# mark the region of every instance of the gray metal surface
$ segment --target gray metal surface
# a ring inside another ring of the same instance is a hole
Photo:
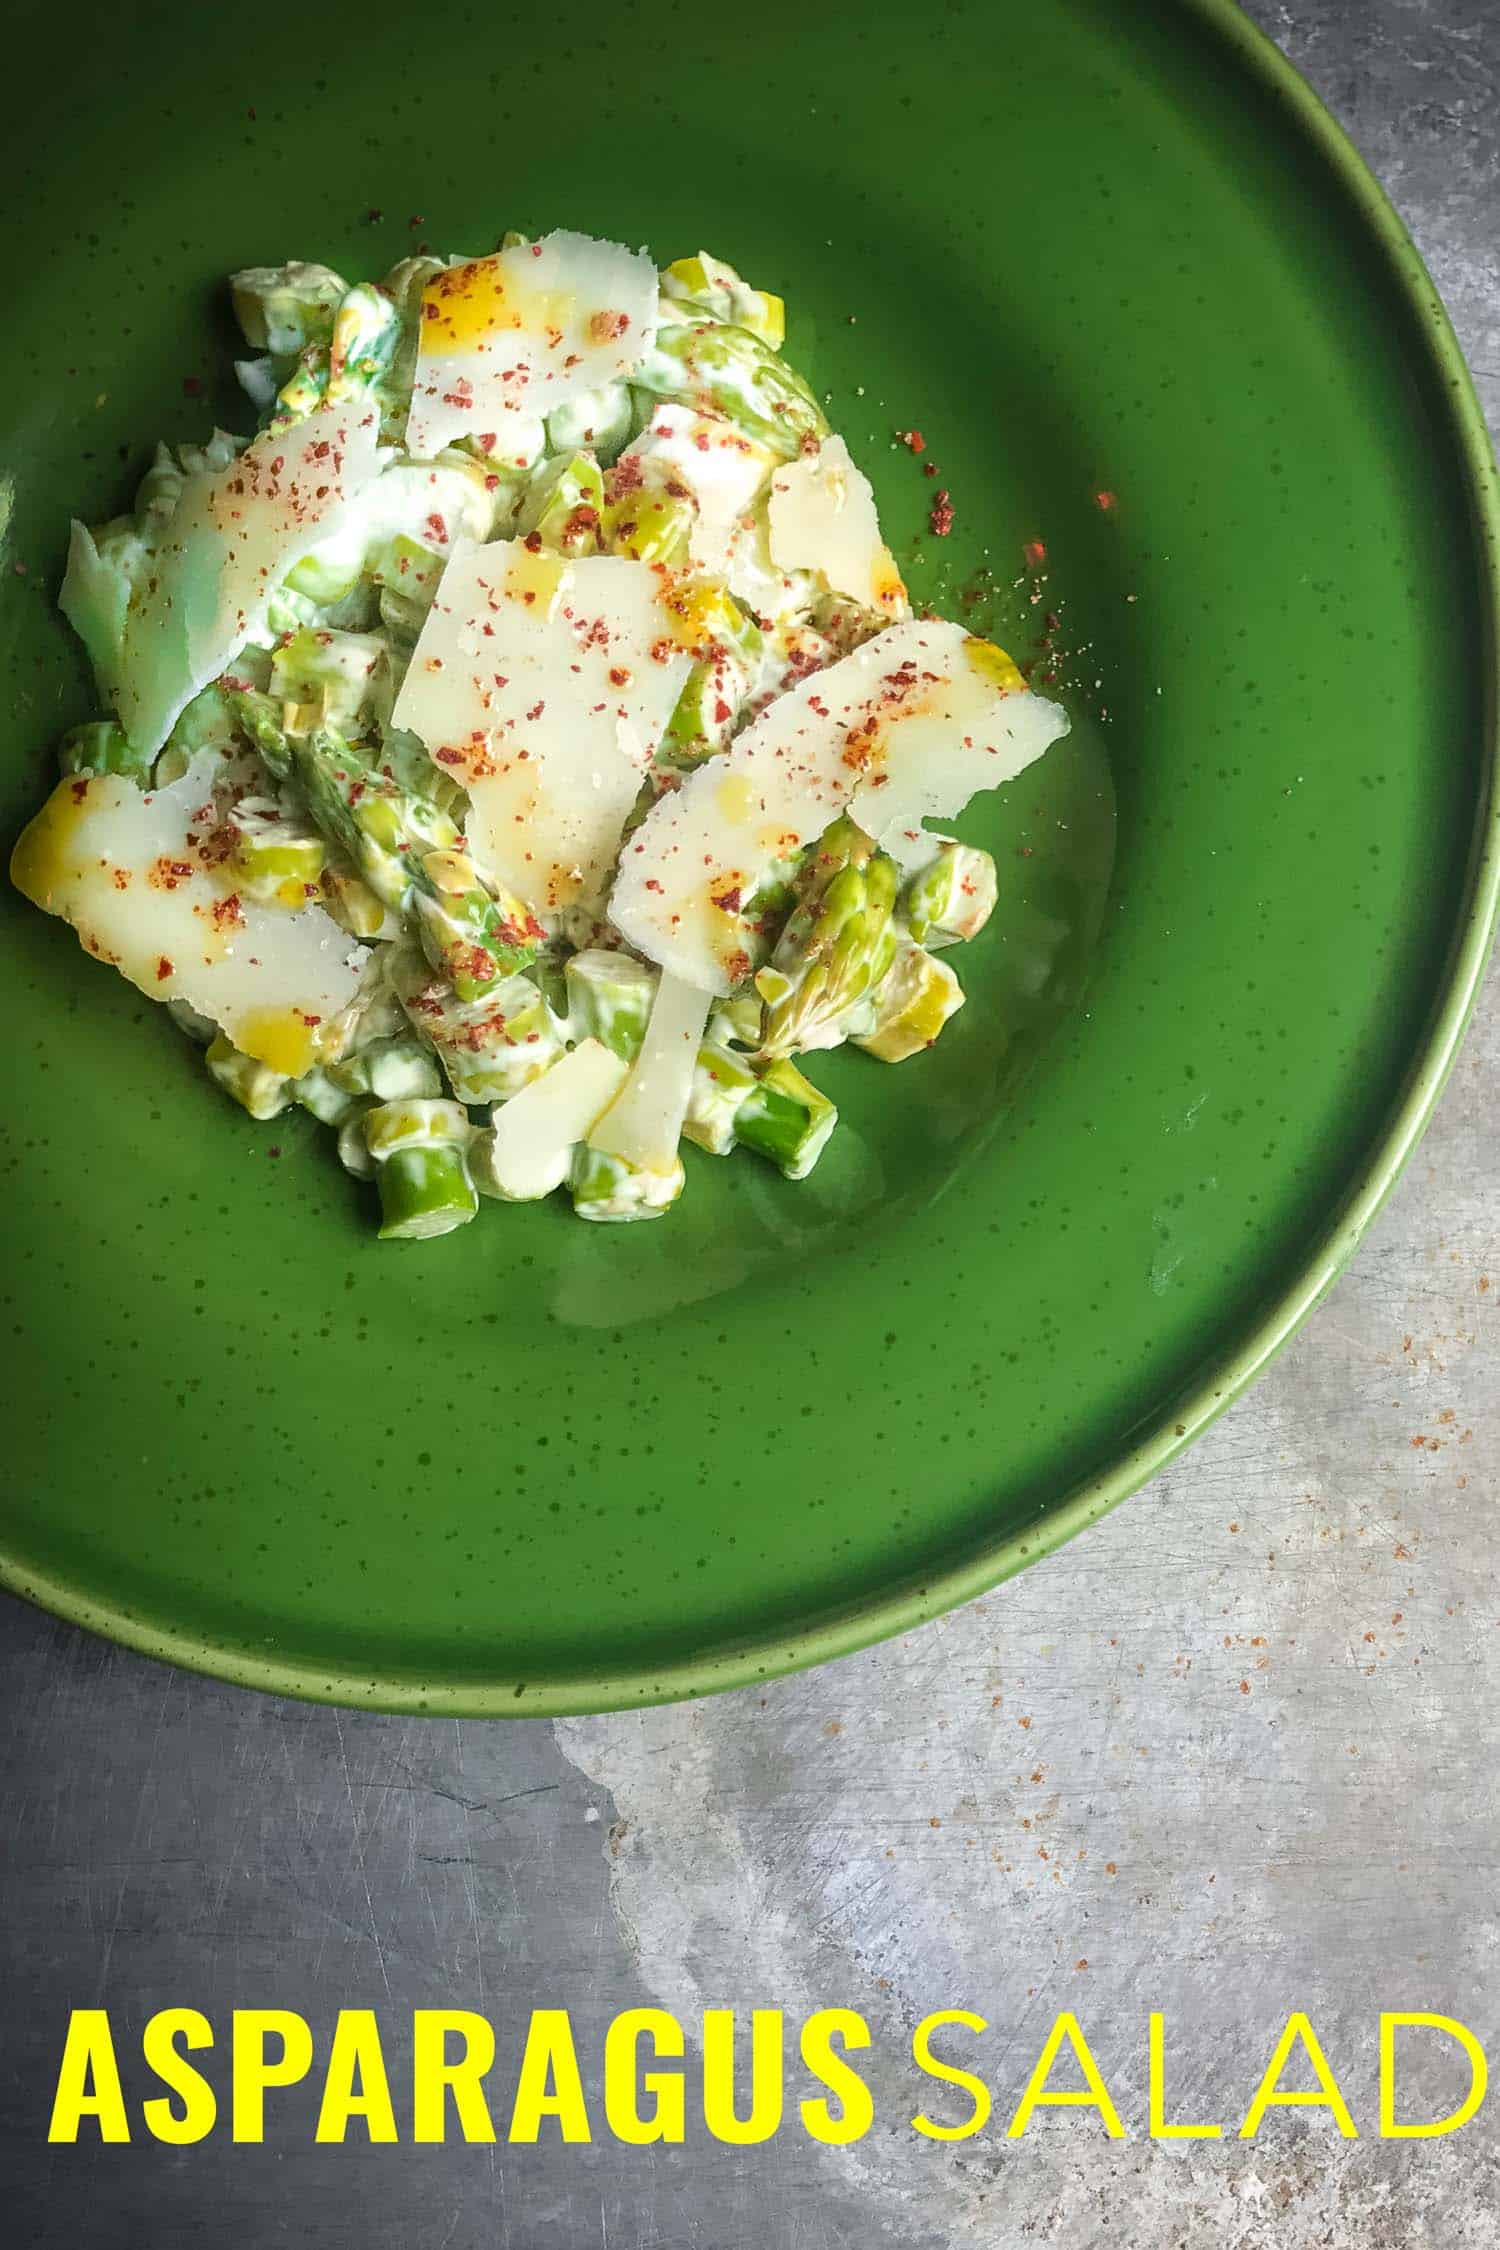
[[[1314,2250],[1498,2244],[1496,2139],[1486,2116],[1448,2140],[1382,2144],[1374,2135],[1375,2020],[1381,2008],[1448,2012],[1496,2044],[1497,1432],[1500,1271],[1492,1180],[1500,1021],[1493,985],[1434,1128],[1348,1277],[1271,1374],[1170,1474],[1041,1569],[925,1631],[797,1680],[696,1706],[546,1727],[405,1721],[311,1709],[214,1686],[117,1652],[12,1604],[0,1613],[7,1728],[0,1752],[0,2098],[10,2239],[31,2246],[327,2245],[329,2250],[853,2250],[858,2245]],[[313,2147],[310,2096],[289,2095],[266,2147],[45,2149],[45,2115],[67,2009],[105,2005],[126,2038],[159,2005],[299,2007],[323,2033],[340,2005],[380,2009],[396,2069],[412,2006],[469,2005],[499,2019],[503,2062],[533,2004],[570,2008],[586,2052],[620,2008],[655,1999],[688,2014],[721,2003],[858,2007],[876,2030],[878,2128],[854,2150],[817,2150],[793,2128],[762,2150],[720,2148],[698,2131],[681,2150]],[[1500,11],[1485,0],[1306,0],[1257,12],[1351,128],[1414,227],[1465,340],[1493,420],[1500,415]],[[1008,2147],[996,2130],[956,2148],[925,2143],[904,2128],[921,2087],[901,2059],[904,2029],[938,2006],[974,2008],[993,2026],[975,2048],[1005,2113],[1056,2009],[1079,2011],[1133,2134],[1120,2144],[1064,2114]],[[1281,2019],[1294,2006],[1309,2012],[1367,2136],[1344,2144],[1321,2118],[1284,2114],[1251,2146],[1232,2137]],[[1144,2138],[1144,2025],[1152,2007],[1167,2015],[1174,2114],[1224,2122],[1220,2143],[1154,2144]],[[1460,2086],[1434,2048],[1409,2074],[1410,2099],[1447,2107]]]

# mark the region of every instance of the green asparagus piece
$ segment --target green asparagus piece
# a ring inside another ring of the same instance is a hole
[[[352,1092],[336,1082],[326,1066],[316,1065],[292,1083],[292,1093],[296,1102],[321,1122],[335,1128],[340,1128],[353,1118],[362,1114],[370,1105],[367,1096]]]
[[[279,904],[291,910],[300,909],[319,887],[327,857],[322,836],[289,820],[271,800],[243,799],[230,811],[226,825],[234,839],[229,862],[237,888],[256,903]]]
[[[469,1172],[467,1152],[473,1129],[461,1105],[436,1098],[387,1101],[364,1113],[362,1128],[366,1149],[374,1165],[382,1212],[381,1239],[421,1240],[451,1231],[475,1217],[479,1201]]]
[[[231,300],[243,335],[252,348],[286,358],[299,352],[310,343],[326,340],[332,329],[335,308],[348,286],[332,269],[313,263],[294,262],[280,267],[243,269],[230,277]]]
[[[325,724],[348,736],[358,733],[369,714],[376,694],[376,678],[386,662],[385,643],[379,636],[320,627],[303,627],[280,645],[273,658],[269,692],[273,700],[308,715],[306,724],[289,731],[306,731],[309,724]]]
[[[700,1052],[683,1135],[712,1154],[727,1155],[735,1145],[747,1147],[777,1164],[787,1177],[801,1180],[811,1170],[837,1123],[837,1108],[787,1060],[757,1065],[718,1046],[706,1045]]]
[[[74,727],[64,737],[59,749],[59,761],[64,774],[119,775],[136,780],[144,786],[150,777],[152,761],[144,757],[127,738],[122,728],[114,720],[101,720]]]
[[[437,807],[382,774],[329,728],[319,728],[293,747],[296,774],[315,822],[349,859],[371,892],[398,913],[414,912],[425,952],[465,1001],[479,998],[532,959],[541,930],[519,900],[486,890],[462,847],[461,833]]]
[[[757,1085],[756,1073],[747,1062],[724,1048],[707,1043],[699,1052],[690,1100],[683,1127],[683,1136],[713,1155],[727,1155],[735,1144],[737,1117],[741,1107]]]
[[[575,1156],[571,1185],[574,1212],[581,1218],[595,1222],[622,1223],[654,1218],[676,1201],[686,1180],[680,1159],[667,1171],[654,1171],[580,1143]]]
[[[370,1040],[328,1068],[330,1083],[352,1097],[371,1096],[380,1104],[442,1097],[442,1078],[432,1053],[415,1037],[401,1034]]]
[[[529,975],[510,976],[477,1001],[463,1001],[442,978],[434,978],[425,957],[403,951],[393,968],[394,984],[412,1026],[436,1054],[456,1099],[477,1104],[505,1101],[549,1068],[562,1052],[562,1034],[549,1004]]]
[[[632,385],[652,397],[680,401],[728,419],[746,435],[790,460],[800,452],[804,439],[821,439],[828,432],[828,423],[811,389],[762,338],[744,328],[703,321],[659,329],[654,347],[631,376]]]
[[[634,1060],[642,1043],[659,979],[659,972],[627,954],[591,947],[571,956],[564,969],[569,1003],[569,1033],[574,1042],[591,1036],[628,1063]]]
[[[850,1028],[852,1043],[885,1062],[900,1062],[932,1044],[965,998],[954,971],[917,945],[901,945],[888,972],[870,996],[867,1021],[862,1010],[857,1028]]]
[[[844,815],[808,850],[797,878],[798,899],[768,963],[754,979],[764,1003],[760,1051],[769,1060],[842,1041],[838,1019],[885,975],[896,950],[891,918],[899,885],[896,864]]]
[[[220,1033],[205,1052],[205,1064],[211,1076],[254,1120],[267,1121],[279,1115],[290,1106],[294,1098],[291,1080],[259,1061],[241,1053]]]
[[[555,461],[534,475],[521,504],[515,526],[518,536],[538,535],[546,548],[572,556],[588,556],[598,551],[604,500],[604,482],[597,460],[588,451],[579,451]]]
[[[716,660],[697,662],[687,678],[656,755],[658,763],[680,771],[691,770],[729,744],[750,690],[749,670],[727,654]]]
[[[837,1124],[838,1109],[786,1058],[765,1068],[737,1111],[733,1125],[736,1141],[773,1161],[788,1179],[801,1181],[811,1171]]]
[[[605,551],[647,563],[674,566],[685,560],[697,508],[691,497],[636,485],[607,500],[602,513],[601,540]]]
[[[997,899],[997,877],[994,859],[985,851],[943,838],[934,857],[908,881],[899,898],[897,912],[915,941],[931,950],[974,938],[988,921]]]
[[[555,454],[586,448],[602,466],[612,463],[628,441],[632,431],[633,413],[631,394],[625,382],[617,382],[600,389],[578,395],[552,410],[545,423],[546,450]]]
[[[673,261],[661,273],[661,293],[671,304],[685,306],[699,316],[745,329],[760,338],[774,351],[780,351],[785,335],[785,310],[782,298],[750,287],[732,267],[706,253]]]

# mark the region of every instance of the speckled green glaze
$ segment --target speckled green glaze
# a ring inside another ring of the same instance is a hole
[[[1105,1511],[1197,1432],[1287,1336],[1350,1252],[1430,1111],[1473,996],[1494,908],[1495,509],[1489,448],[1442,308],[1389,207],[1300,81],[1221,0],[1124,9],[1089,0],[898,9],[573,9],[555,34],[537,12],[453,7],[431,40],[405,8],[330,0],[318,19],[329,68],[243,44],[216,101],[205,89],[201,19],[185,4],[67,16],[25,0],[8,21],[11,65],[36,98],[10,125],[3,513],[0,772],[7,835],[39,801],[50,739],[89,707],[81,663],[51,608],[71,506],[102,513],[128,491],[148,441],[232,416],[220,274],[295,253],[375,272],[416,241],[479,249],[506,225],[603,229],[668,256],[709,245],[788,297],[794,355],[869,468],[918,597],[951,605],[987,562],[988,593],[967,612],[1029,657],[1052,612],[1074,737],[965,829],[1001,854],[1004,913],[962,964],[971,1002],[932,1057],[893,1073],[841,1056],[821,1073],[848,1124],[805,1188],[691,1152],[687,1197],[660,1227],[589,1230],[558,1209],[505,1210],[426,1252],[383,1248],[310,1120],[252,1128],[212,1091],[167,1023],[7,896],[4,1582],[64,1614],[173,1660],[304,1695],[425,1711],[537,1714],[646,1701],[751,1681],[917,1623],[1027,1563]],[[934,487],[890,433],[915,424],[958,511],[948,542],[920,537]],[[1022,574],[1030,540],[1046,544],[1046,585]],[[608,132],[593,130],[589,86],[607,89]]]

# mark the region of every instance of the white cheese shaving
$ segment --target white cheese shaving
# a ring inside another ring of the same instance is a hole
[[[622,1090],[588,1135],[588,1146],[602,1153],[617,1156],[648,1171],[666,1173],[678,1164],[678,1146],[691,1095],[698,1054],[711,1003],[704,992],[670,974],[662,975],[642,1045]]]
[[[64,780],[21,837],[12,864],[12,878],[35,904],[71,923],[86,950],[113,966],[152,1000],[181,1000],[224,1030],[236,1048],[293,1077],[317,1060],[321,1030],[354,999],[368,955],[315,903],[291,911],[241,898],[224,863],[214,783],[224,770],[213,753],[202,753],[172,786],[143,793],[130,779],[108,775]]]
[[[412,453],[426,456],[466,435],[478,437],[486,454],[504,455],[508,423],[545,416],[566,401],[628,375],[654,343],[658,309],[656,272],[647,255],[569,231],[561,231],[445,270],[423,289],[415,378],[405,440]]]
[[[732,744],[657,803],[625,849],[611,900],[610,917],[630,944],[669,973],[709,993],[726,994],[747,975],[753,953],[744,910],[772,866],[799,853],[844,809],[876,840],[910,837],[929,815],[955,816],[976,792],[1009,782],[1068,728],[1059,706],[1029,693],[1008,656],[953,623],[912,620],[887,628],[852,654],[779,696]]]
[[[476,863],[539,913],[552,914],[600,900],[614,865],[624,825],[692,664],[681,619],[663,603],[672,583],[655,567],[621,557],[560,558],[515,540],[457,549],[446,569],[396,702],[393,722],[419,736],[433,758],[462,781],[470,795],[467,840]]]
[[[352,505],[378,472],[376,411],[347,404],[322,407],[284,431],[262,435],[222,472],[191,474],[128,601],[113,691],[117,715],[129,739],[148,756],[160,748],[187,703],[220,674],[240,647],[263,632],[266,608],[276,589],[301,557],[337,533]],[[82,589],[100,568],[88,529],[76,523],[61,605],[70,618],[69,581]]]
[[[832,434],[818,450],[775,469],[768,508],[770,557],[780,569],[820,572],[831,589],[894,621],[909,614],[905,590],[892,554],[882,540],[873,489],[853,461],[843,438]]]
[[[499,1108],[474,1160],[485,1185],[507,1201],[539,1200],[566,1181],[575,1144],[582,1141],[619,1093],[628,1075],[628,1065],[599,1042],[589,1037]]]

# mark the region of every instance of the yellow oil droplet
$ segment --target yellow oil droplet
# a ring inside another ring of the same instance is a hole
[[[964,653],[972,668],[1001,694],[1025,691],[1025,680],[1011,657],[995,644],[972,635],[964,644]]]
[[[72,846],[93,782],[69,779],[61,783],[17,839],[10,861],[10,881],[34,904],[48,913],[62,913],[66,908],[61,894],[77,874],[77,862]]]
[[[524,266],[532,253],[524,249],[503,251],[438,275],[423,291],[421,342],[425,352],[442,356],[459,355],[483,346],[492,335],[523,330],[539,336],[566,331],[576,303],[571,292],[542,290],[529,286]]]
[[[233,1027],[233,1043],[244,1053],[286,1077],[299,1077],[313,1066],[318,1050],[314,1031],[294,1010],[267,1008],[248,1011]]]
[[[726,588],[715,579],[688,580],[671,588],[662,598],[671,637],[685,650],[696,651],[711,643],[723,641],[733,636],[738,620]]]
[[[907,590],[890,549],[883,544],[878,550],[872,572],[872,597],[876,607],[893,612],[904,606],[907,600]]]
[[[552,616],[565,583],[570,579],[571,567],[565,558],[542,551],[533,551],[521,541],[513,547],[505,588],[508,597],[524,605],[533,616],[546,619]]]
[[[757,794],[749,777],[742,773],[728,773],[720,782],[715,794],[715,800],[719,810],[727,820],[741,822],[750,818],[757,806]]]

